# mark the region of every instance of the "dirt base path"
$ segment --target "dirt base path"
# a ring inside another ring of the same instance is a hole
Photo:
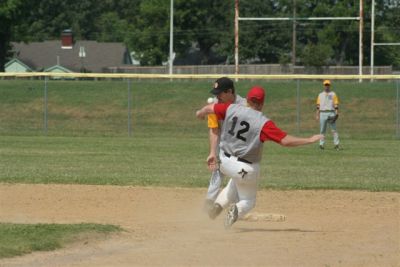
[[[286,215],[286,222],[253,221],[237,221],[229,232],[223,229],[223,215],[211,222],[202,211],[202,205],[205,189],[157,188],[106,186],[60,185],[2,185],[0,187],[0,222],[25,223],[96,223],[120,225],[128,231],[108,239],[84,242],[53,252],[41,252],[15,258],[0,260],[0,266],[168,266],[357,266],[400,266],[400,194],[342,191],[259,191],[255,212]]]

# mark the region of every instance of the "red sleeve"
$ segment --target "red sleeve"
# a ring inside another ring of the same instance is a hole
[[[232,103],[218,103],[214,105],[214,111],[218,119],[219,120],[223,120],[225,119],[226,111],[229,106]]]
[[[273,121],[269,121],[265,123],[260,134],[260,140],[263,142],[269,140],[271,140],[277,143],[281,143],[280,142],[285,136],[286,138],[287,133],[278,128]]]

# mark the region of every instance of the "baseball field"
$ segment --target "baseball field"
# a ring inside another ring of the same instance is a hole
[[[209,220],[202,208],[209,177],[205,161],[208,151],[206,122],[195,120],[194,111],[205,103],[213,81],[135,81],[128,93],[126,81],[52,81],[48,82],[46,125],[44,121],[43,80],[0,80],[0,237],[0,266],[400,266],[400,142],[396,135],[396,84],[389,82],[360,83],[354,82],[333,82],[333,90],[337,92],[341,101],[341,113],[338,124],[342,150],[334,151],[330,134],[326,149],[322,152],[317,145],[298,148],[285,148],[273,143],[265,143],[261,170],[260,188],[252,219],[236,222],[230,231],[223,230],[223,215],[213,221]],[[314,119],[314,99],[321,89],[320,82],[302,82],[299,89],[293,81],[280,82],[244,81],[237,84],[237,92],[243,96],[252,84],[260,84],[266,88],[267,98],[264,113],[290,134],[305,136],[318,131],[318,124]],[[127,124],[127,96],[131,93],[131,125]]]

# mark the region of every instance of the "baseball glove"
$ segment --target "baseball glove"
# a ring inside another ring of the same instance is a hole
[[[328,117],[328,122],[333,123],[335,123],[339,116],[337,113],[335,116],[332,116]]]

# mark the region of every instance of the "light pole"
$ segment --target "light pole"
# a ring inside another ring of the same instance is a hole
[[[173,62],[174,58],[173,51],[173,0],[171,0],[170,3],[170,40],[169,57],[169,74],[172,75],[173,73]]]
[[[373,75],[374,73],[374,45],[375,31],[374,33],[375,25],[375,0],[372,0],[371,7],[371,38],[370,43],[371,41],[370,50],[370,75]],[[372,79],[371,80],[372,82]]]
[[[239,74],[239,0],[235,0],[235,15],[234,19],[235,35],[234,45],[235,47],[234,57],[235,61],[235,75]],[[235,80],[238,81],[237,77]]]

